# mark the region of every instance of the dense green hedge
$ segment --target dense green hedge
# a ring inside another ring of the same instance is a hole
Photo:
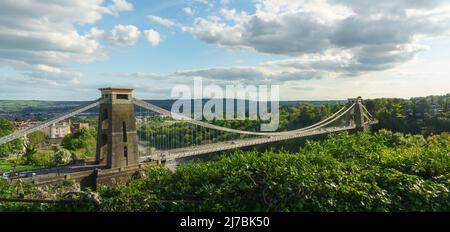
[[[323,142],[309,142],[295,154],[279,151],[262,153],[254,152],[239,152],[233,155],[222,157],[218,162],[194,163],[180,166],[175,173],[162,169],[151,169],[147,171],[146,177],[133,180],[128,186],[118,187],[104,187],[99,190],[103,200],[103,211],[138,211],[142,210],[195,211],[450,211],[449,189],[450,185],[450,137],[447,133],[425,139],[421,136],[405,136],[384,131],[375,135],[364,133],[356,135],[343,134],[331,136]],[[160,205],[154,203],[154,199],[178,200],[172,203]]]
[[[367,100],[365,104],[370,112],[379,120],[379,124],[374,126],[374,129],[388,129],[394,131],[406,133],[421,134],[427,135],[450,131],[450,94],[443,96],[437,96],[419,97],[408,99],[392,99],[384,98],[371,100]]]
[[[193,163],[182,165],[174,172],[161,168],[151,168],[125,186],[104,186],[98,189],[101,200],[100,210],[105,211],[450,211],[450,135],[446,133],[426,138],[419,136],[404,135],[383,130],[376,134],[364,133],[350,135],[346,133],[330,136],[322,141],[307,142],[298,152],[292,153],[284,151],[269,151],[264,153],[252,152],[238,152],[234,154],[222,156],[218,161],[202,163]]]

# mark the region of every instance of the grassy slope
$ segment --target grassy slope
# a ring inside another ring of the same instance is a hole
[[[0,173],[7,172],[11,171],[13,168],[13,164],[10,162],[6,160],[0,160]],[[16,171],[22,171],[37,168],[31,165],[19,165],[17,166],[16,167]]]

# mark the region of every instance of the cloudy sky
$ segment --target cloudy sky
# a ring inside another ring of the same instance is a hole
[[[97,98],[99,94],[97,88],[107,86],[125,86],[135,88],[137,98],[169,98],[171,87],[177,84],[192,84],[193,77],[203,77],[206,83],[227,84],[273,84],[280,85],[282,99],[342,99],[360,95],[366,98],[385,97],[407,97],[450,93],[450,0],[264,0],[150,0],[146,1],[130,0],[1,0],[0,5],[0,99],[85,100]]]

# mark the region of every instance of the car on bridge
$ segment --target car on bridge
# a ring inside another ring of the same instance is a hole
[[[3,173],[0,177],[0,179],[8,180],[9,178],[10,173],[8,172]]]
[[[21,172],[7,172],[3,173],[0,177],[0,179],[8,180],[11,179],[19,178],[32,177],[36,176],[36,173],[32,171],[25,171]]]
[[[6,172],[1,175],[0,178],[1,179],[7,180],[19,177],[19,173],[10,171],[11,172]]]
[[[25,172],[21,172],[19,173],[19,177],[31,177],[36,176],[36,173],[32,171],[23,171]]]

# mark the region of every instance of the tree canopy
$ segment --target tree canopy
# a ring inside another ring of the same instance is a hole
[[[450,211],[450,134],[444,133],[426,138],[419,135],[408,135],[382,130],[377,133],[342,134],[332,135],[321,141],[309,141],[296,152],[277,150],[260,153],[255,151],[246,152],[240,151],[233,154],[224,154],[218,161],[204,162],[196,162],[180,165],[175,172],[162,168],[150,168],[134,178],[126,185],[111,185],[98,188],[100,204],[95,210],[108,211],[213,211],[218,212],[241,211],[432,211]],[[69,209],[63,205],[37,205],[10,203],[1,203],[0,206],[7,210],[76,210],[94,210],[89,204],[75,206]],[[17,195],[17,186],[0,182],[0,196],[9,197]],[[40,193],[35,187],[22,185],[21,192],[27,196]],[[56,196],[54,192],[60,192],[60,188],[51,190],[48,196]]]
[[[61,143],[61,146],[65,149],[74,151],[75,150],[91,147],[93,142],[95,146],[95,144],[96,132],[92,130],[88,129],[80,129],[71,134],[66,135],[63,139]]]
[[[19,138],[15,140],[10,142],[2,145],[0,145],[0,157],[6,157],[12,154],[17,151],[22,149],[22,142]],[[0,137],[2,137],[10,134],[14,132],[15,128],[15,127],[14,123],[5,119],[1,118],[0,119]]]

